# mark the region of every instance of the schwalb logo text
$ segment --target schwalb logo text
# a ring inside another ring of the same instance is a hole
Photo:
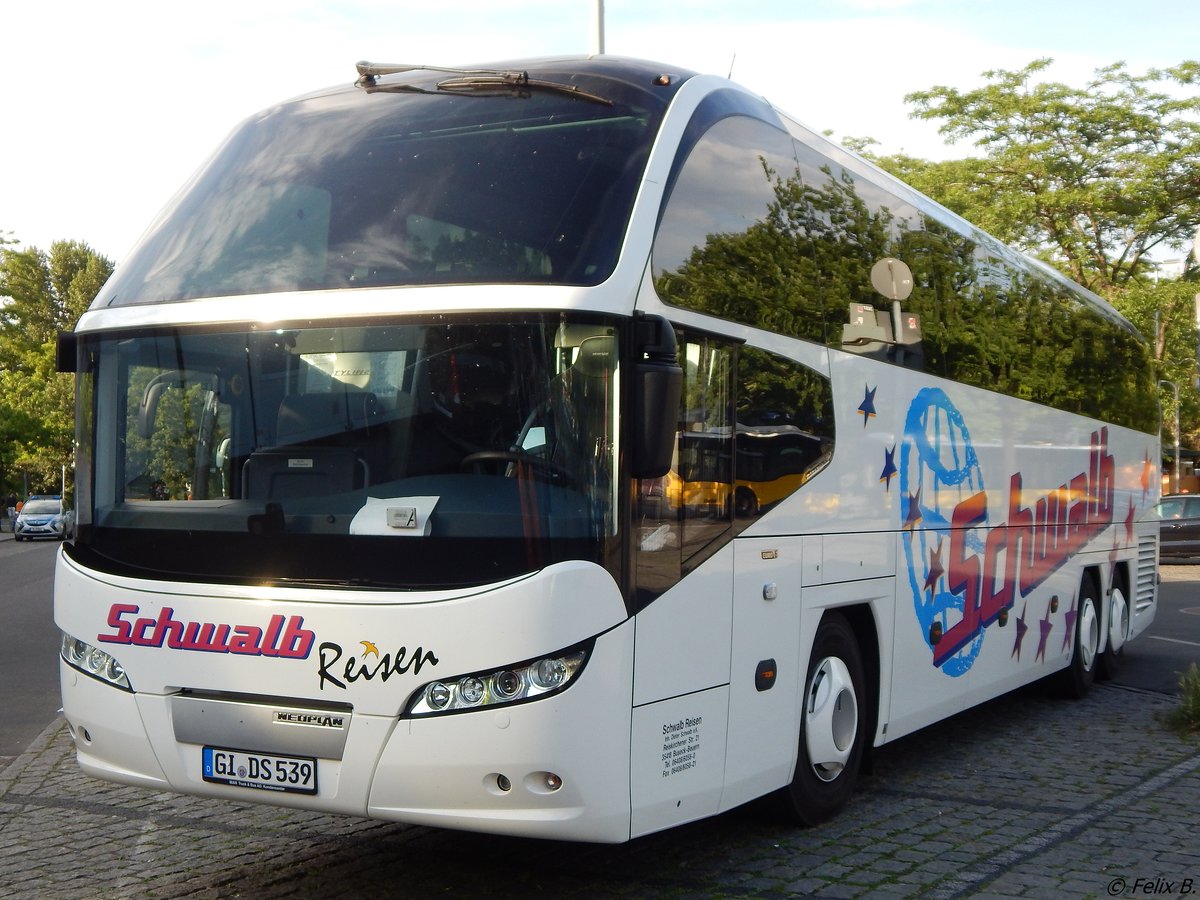
[[[176,620],[172,607],[162,607],[156,617],[139,617],[140,607],[135,604],[112,604],[106,623],[114,631],[96,635],[99,642],[178,650],[298,659],[308,658],[315,639],[314,632],[303,628],[303,616],[272,615],[265,626]]]
[[[1024,598],[1113,522],[1114,460],[1108,449],[1108,430],[1092,433],[1088,469],[1028,505],[1022,502],[1022,474],[1016,473],[1010,479],[1007,523],[989,530],[982,555],[968,547],[968,535],[987,518],[987,494],[981,491],[959,502],[953,510],[950,533],[950,558],[946,582],[949,592],[963,595],[962,618],[945,632],[933,648],[933,665],[941,666],[1015,603],[1017,590]]]

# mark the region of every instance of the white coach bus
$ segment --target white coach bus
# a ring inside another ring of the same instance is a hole
[[[800,823],[818,823],[843,806],[871,749],[1015,687],[1052,675],[1076,696],[1111,671],[1156,610],[1157,407],[1147,350],[1128,323],[1103,301],[1025,258],[729,81],[634,60],[601,57],[524,61],[468,71],[360,64],[358,81],[279,104],[242,124],[151,227],[60,347],[60,368],[78,373],[77,533],[58,554],[55,588],[64,714],[85,772],[132,785],[428,825],[558,839],[620,842],[769,796]],[[681,502],[691,476],[712,487],[709,502]]]

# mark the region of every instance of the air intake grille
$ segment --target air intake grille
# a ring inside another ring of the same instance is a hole
[[[1158,535],[1150,535],[1139,538],[1137,565],[1135,611],[1140,614],[1154,603],[1157,586],[1157,553]]]

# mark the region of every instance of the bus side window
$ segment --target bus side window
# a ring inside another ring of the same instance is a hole
[[[734,501],[738,530],[806,484],[831,459],[834,439],[834,422],[831,387],[828,379],[804,365],[753,347],[744,347],[738,352],[737,440]]]
[[[734,346],[705,337],[691,338],[678,329],[680,363],[685,371],[678,418],[676,447],[670,471],[663,478],[639,480],[637,503],[637,577],[640,602],[647,602],[668,589],[732,538],[733,456],[733,392]]]

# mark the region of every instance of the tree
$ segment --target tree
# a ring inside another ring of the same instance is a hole
[[[1200,294],[1200,284],[1193,280],[1181,279],[1156,283],[1142,282],[1126,285],[1113,298],[1114,302],[1143,334],[1152,337],[1154,357],[1158,362],[1158,378],[1171,382],[1179,389],[1180,405],[1181,438],[1185,444],[1195,447],[1200,443],[1200,393],[1196,388],[1196,380],[1200,373],[1197,367],[1197,338],[1194,323],[1196,297]],[[1173,391],[1163,393],[1163,407],[1164,435],[1173,428]]]
[[[916,117],[942,121],[941,131],[951,141],[972,138],[985,155],[936,163],[904,155],[871,158],[881,166],[980,227],[1021,250],[1041,256],[1080,283],[1105,296],[1151,340],[1157,378],[1179,385],[1183,436],[1193,445],[1200,437],[1200,397],[1195,388],[1197,344],[1193,315],[1200,274],[1193,266],[1179,282],[1148,282],[1152,263],[1147,254],[1156,247],[1181,250],[1190,244],[1200,216],[1200,79],[1200,63],[1188,60],[1173,68],[1132,75],[1119,63],[1101,69],[1082,90],[1054,82],[1034,83],[1052,62],[1042,58],[1015,72],[989,71],[987,86],[966,92],[942,86],[908,95]],[[870,157],[871,139],[848,142]]]
[[[26,475],[33,490],[48,491],[60,485],[62,466],[71,464],[74,429],[74,396],[72,376],[57,373],[55,365],[55,343],[58,331],[71,330],[113,270],[112,262],[78,241],[62,241],[52,244],[49,256],[36,248],[16,250],[0,246],[0,491],[23,489]]]
[[[940,131],[951,142],[969,138],[986,153],[983,157],[935,163],[902,155],[875,159],[885,168],[1012,246],[1047,258],[1081,284],[1103,295],[1148,273],[1148,251],[1163,247],[1179,250],[1189,244],[1200,217],[1200,93],[1200,61],[1186,61],[1172,68],[1132,75],[1121,62],[1100,69],[1083,89],[1056,82],[1034,82],[1053,62],[1041,58],[1014,72],[999,70],[984,72],[989,84],[966,92],[942,85],[908,95],[914,117],[942,121]]]

